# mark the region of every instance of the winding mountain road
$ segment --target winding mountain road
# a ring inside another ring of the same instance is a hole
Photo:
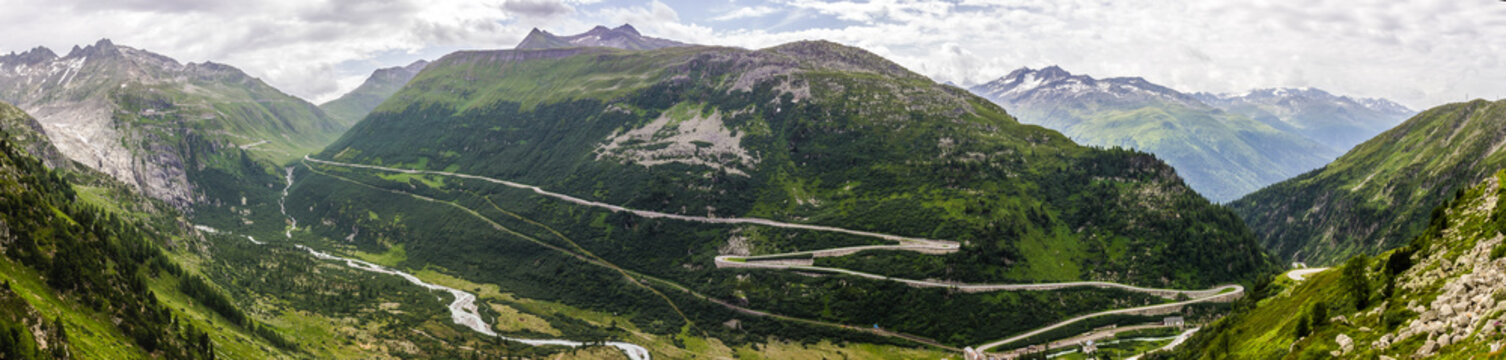
[[[616,212],[625,212],[646,218],[657,218],[716,224],[751,224],[775,227],[839,233],[877,238],[905,243],[929,244],[938,247],[956,249],[961,248],[957,242],[894,235],[826,226],[783,222],[760,218],[746,218],[742,217],[724,218],[684,215],[626,208],[617,205],[582,199],[568,195],[548,191],[535,186],[481,176],[440,171],[401,169],[379,166],[338,162],[311,158],[306,155],[304,159],[313,162],[327,165],[411,174],[425,174],[449,176],[484,181],[520,189],[530,190],[541,195],[580,205],[601,208]]]
[[[500,338],[533,346],[542,346],[551,345],[555,346],[578,347],[592,345],[587,343],[563,339],[533,339],[504,336],[493,331],[479,313],[476,295],[465,291],[426,282],[411,274],[368,262],[328,254],[300,244],[293,244],[295,247],[306,251],[316,258],[343,262],[351,268],[401,277],[413,284],[432,290],[437,290],[451,293],[454,299],[447,307],[451,315],[453,322],[481,334]],[[609,341],[598,344],[618,348],[631,360],[652,360],[651,354],[645,347],[627,342]],[[291,227],[285,230],[285,235],[291,240],[291,230],[296,228],[297,220],[292,215],[287,213],[285,204],[288,192],[293,183],[293,167],[287,167],[285,178],[287,183],[279,200],[279,206],[282,213],[291,223]],[[196,225],[201,231],[215,233],[214,229],[206,226]],[[258,245],[265,244],[247,236],[248,240]]]
[[[1287,277],[1293,280],[1298,281],[1304,281],[1306,276],[1312,274],[1321,272],[1330,269],[1326,267],[1321,268],[1308,268],[1292,270],[1287,273]]]
[[[987,343],[976,347],[981,351],[1022,340],[1091,318],[1110,315],[1173,312],[1189,304],[1232,301],[1243,295],[1244,287],[1235,283],[1202,290],[1188,290],[1148,288],[1110,282],[1092,281],[1016,284],[973,284],[898,278],[843,269],[799,264],[801,256],[818,257],[843,256],[866,250],[893,250],[912,251],[929,254],[943,254],[959,251],[959,242],[911,237],[820,225],[790,223],[760,218],[730,217],[726,218],[685,215],[627,208],[617,205],[588,200],[553,192],[531,185],[481,176],[442,171],[405,169],[323,160],[305,156],[306,161],[325,165],[400,173],[436,175],[478,180],[531,191],[540,195],[580,205],[633,214],[642,217],[719,224],[750,224],[793,229],[841,233],[882,239],[899,243],[894,245],[868,245],[755,256],[737,256],[725,255],[714,258],[717,267],[751,268],[836,273],[878,280],[899,282],[918,287],[939,287],[956,289],[966,292],[1015,291],[1044,291],[1078,287],[1112,288],[1145,293],[1165,298],[1184,295],[1189,299],[1183,301],[1099,312],[1075,317],[1008,338]],[[753,315],[769,316],[798,321],[821,323],[813,320],[800,319],[739,307],[696,293],[701,298]],[[933,341],[899,333],[885,332],[889,336],[905,337],[940,346]],[[846,325],[822,323],[857,330],[861,328]],[[677,288],[695,294],[693,291],[675,284]]]

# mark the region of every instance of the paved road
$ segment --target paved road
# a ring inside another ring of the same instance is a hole
[[[1172,303],[1105,311],[1091,314],[1083,315],[1012,337],[977,346],[978,351],[984,351],[1002,345],[1014,342],[1090,318],[1109,315],[1148,312],[1160,310],[1170,310],[1191,304],[1214,301],[1232,301],[1242,295],[1245,287],[1237,285],[1226,285],[1220,288],[1232,288],[1234,291],[1206,298],[1196,299]]]
[[[843,269],[778,263],[759,263],[757,259],[806,255],[814,257],[839,256],[865,250],[901,250],[928,253],[945,253],[957,251],[961,246],[954,241],[919,238],[819,225],[788,223],[766,219],[737,217],[723,218],[685,215],[633,209],[552,192],[530,185],[481,176],[441,171],[403,169],[316,159],[305,155],[304,160],[327,165],[412,174],[430,174],[479,180],[532,191],[538,194],[580,205],[595,207],[617,212],[625,212],[647,218],[657,218],[717,224],[751,224],[787,228],[840,233],[877,238],[897,242],[897,245],[871,245],[744,257],[732,256],[719,256],[714,259],[718,267],[732,267],[811,271],[838,273],[880,280],[900,282],[919,287],[948,287],[970,292],[1001,291],[1041,291],[1077,287],[1115,288],[1146,293],[1169,298],[1178,295],[1186,295],[1192,299],[1179,302],[1105,311],[1076,317],[1012,337],[977,346],[978,351],[982,351],[1040,334],[1087,319],[1101,316],[1174,310],[1189,304],[1218,301],[1231,301],[1243,295],[1244,287],[1239,285],[1226,285],[1204,290],[1154,289],[1109,282],[1079,282],[1016,284],[968,284],[897,278]],[[810,321],[740,307],[707,297],[702,297],[748,314],[804,321]],[[838,324],[827,324],[857,329],[862,329]]]
[[[879,280],[895,281],[918,287],[939,287],[955,289],[966,292],[1021,291],[1045,291],[1079,287],[1114,288],[1130,291],[1146,293],[1165,298],[1174,298],[1179,295],[1185,295],[1192,300],[1217,295],[1233,287],[1232,285],[1200,290],[1163,289],[1141,287],[1111,282],[1093,281],[1060,282],[1056,283],[982,284],[974,284],[928,280],[917,280],[893,277],[850,270],[845,269],[758,261],[759,258],[783,257],[790,255],[802,255],[809,252],[796,253],[766,255],[755,257],[744,257],[724,255],[715,258],[717,267],[754,268],[792,270],[837,273]],[[913,246],[882,246],[882,248],[892,250],[914,250]],[[876,246],[867,246],[863,248],[873,248]]]
[[[1287,272],[1287,277],[1293,280],[1298,281],[1304,281],[1306,276],[1312,274],[1324,271],[1330,268],[1325,267],[1323,268],[1312,268],[1298,269]]]
[[[1193,328],[1188,330],[1187,330],[1179,335],[1170,343],[1158,349],[1139,354],[1126,359],[1127,360],[1138,360],[1145,355],[1152,352],[1163,351],[1169,351],[1174,349],[1178,346],[1183,343],[1193,334],[1197,332],[1200,328]]]
[[[541,195],[581,205],[606,209],[615,212],[626,212],[646,218],[659,218],[706,223],[727,224],[752,224],[776,227],[840,233],[877,238],[905,243],[923,243],[941,247],[959,248],[959,243],[951,241],[910,237],[819,225],[789,223],[759,218],[746,218],[740,217],[724,218],[684,215],[626,208],[621,206],[577,198],[572,196],[548,191],[535,186],[481,176],[440,171],[402,169],[370,165],[356,164],[316,159],[306,156],[305,160],[328,165],[359,168],[400,173],[441,175],[485,181],[515,188],[530,190]]]
[[[1142,330],[1169,327],[1158,323],[1155,324],[1150,324],[1116,327],[1111,329],[1097,330],[1090,331],[1073,337],[1059,340],[1051,341],[1047,347],[1050,349],[1061,349],[1081,344],[1086,341],[1092,340],[1101,344],[1101,340],[1116,337],[1119,333]],[[1014,350],[1000,354],[1004,358],[1008,359],[1017,358],[1027,353],[1028,348],[1019,348]]]

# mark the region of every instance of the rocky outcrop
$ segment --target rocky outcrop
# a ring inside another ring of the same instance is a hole
[[[1452,345],[1491,339],[1500,331],[1501,316],[1506,313],[1506,258],[1493,258],[1492,250],[1501,244],[1506,237],[1493,230],[1483,230],[1455,224],[1444,230],[1442,237],[1450,241],[1435,241],[1425,252],[1434,255],[1420,259],[1411,271],[1402,274],[1399,280],[1399,291],[1422,293],[1437,291],[1438,295],[1426,305],[1415,301],[1404,306],[1419,315],[1394,333],[1385,335],[1371,345],[1374,349],[1388,349],[1394,344],[1416,337],[1426,338],[1425,342],[1414,354],[1420,357],[1431,357]],[[1493,177],[1487,181],[1485,198],[1451,216],[1466,218],[1488,218],[1498,205],[1495,194],[1501,184]],[[1456,252],[1449,248],[1469,239],[1477,239],[1471,247]],[[1489,238],[1473,231],[1493,233]]]
[[[188,164],[189,159],[206,159],[218,151],[252,143],[271,143],[250,150],[267,152],[274,158],[293,158],[292,149],[314,150],[344,129],[311,104],[285,94],[231,66],[207,62],[183,64],[165,56],[101,40],[93,45],[74,48],[61,58],[44,48],[0,57],[0,101],[10,102],[33,116],[58,153],[82,165],[108,175],[148,195],[187,211],[198,199],[188,174],[201,164]],[[70,162],[51,158],[43,151],[33,150],[56,167]]]
[[[69,169],[74,167],[75,163],[57,149],[48,138],[42,125],[35,119],[20,109],[0,101],[0,129],[6,132],[9,136],[8,140],[19,145],[32,155],[42,160],[45,165],[54,169]]]
[[[1340,334],[1336,336],[1335,341],[1340,348],[1340,355],[1346,354],[1354,350],[1354,343],[1353,339],[1348,336],[1344,334]]]

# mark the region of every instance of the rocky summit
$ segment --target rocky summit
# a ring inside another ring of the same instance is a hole
[[[597,26],[586,32],[580,34],[567,36],[560,36],[535,28],[514,48],[522,50],[553,49],[575,47],[606,47],[630,50],[648,50],[672,47],[689,46],[689,44],[658,38],[643,36],[633,26],[625,24],[616,28],[608,28],[604,26]]]

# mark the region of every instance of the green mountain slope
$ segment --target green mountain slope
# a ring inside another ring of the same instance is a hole
[[[711,47],[680,47],[643,51],[590,48],[458,52],[437,60],[316,158],[352,163],[448,171],[515,181],[587,200],[673,214],[719,217],[749,217],[961,242],[961,251],[938,255],[879,250],[817,260],[841,262],[843,267],[907,278],[978,282],[1116,281],[1155,286],[1191,288],[1248,279],[1271,265],[1233,214],[1188,190],[1170,168],[1146,153],[1080,147],[1055,131],[1018,123],[996,106],[954,87],[942,86],[869,52],[825,42],[800,42],[757,51]],[[645,217],[582,206],[475,179],[390,173],[305,162],[311,173],[300,175],[289,197],[289,210],[310,232],[368,253],[386,253],[400,246],[406,258],[396,266],[417,269],[434,267],[471,281],[500,284],[520,295],[622,314],[647,333],[704,332],[727,343],[779,337],[851,338],[854,334],[734,312],[719,304],[734,304],[804,319],[890,329],[959,347],[996,339],[1115,304],[1157,301],[1135,294],[1096,289],[1011,293],[962,293],[845,276],[804,277],[790,272],[719,269],[713,258],[726,254],[765,254],[884,243],[875,238],[754,225],[711,224]]]
[[[217,231],[203,223],[267,228],[253,234],[266,240],[281,237],[284,226],[279,222],[257,223],[204,211],[194,215],[193,227],[186,216],[161,201],[140,195],[107,175],[80,166],[49,172],[27,157],[27,150],[51,147],[42,134],[10,135],[10,124],[24,124],[29,115],[0,102],[0,122],[10,163],[0,162],[0,178],[10,179],[0,196],[0,252],[0,357],[6,359],[57,358],[112,359],[217,357],[239,359],[299,358],[458,358],[464,355],[544,357],[564,351],[559,348],[529,348],[485,347],[497,343],[452,324],[442,293],[411,285],[399,277],[371,274],[317,258],[288,244],[277,245],[257,244],[248,234]],[[238,209],[243,213],[278,212],[275,197],[269,210],[253,202]],[[582,327],[559,325],[558,329],[578,334]],[[99,223],[82,230],[71,227],[91,221]],[[414,338],[413,329],[423,329],[429,336]]]
[[[1000,104],[1024,121],[1061,131],[1076,141],[1089,145],[1126,147],[1154,154],[1174,167],[1192,188],[1215,202],[1227,202],[1266,186],[1320,166],[1341,153],[1306,137],[1296,131],[1214,108],[1189,95],[1136,78],[1115,78],[1099,79],[1071,74],[1055,66],[1039,70],[1021,69],[995,81],[974,87],[973,91]]]
[[[378,69],[358,87],[350,92],[318,106],[331,117],[338,120],[343,126],[348,127],[363,118],[415,76],[427,65],[428,61],[420,60],[406,66]]]
[[[1499,151],[1506,140],[1506,102],[1476,101],[1446,105],[1427,110],[1396,127],[1360,145],[1325,167],[1273,185],[1230,204],[1261,238],[1266,247],[1279,257],[1314,264],[1333,263],[1354,254],[1372,254],[1398,246],[1424,229],[1429,211],[1452,195],[1455,190],[1480,181],[1506,165],[1506,154]]]
[[[219,355],[262,358],[286,356],[283,350],[293,348],[280,336],[268,332],[256,321],[248,318],[217,289],[205,283],[203,278],[182,268],[160,245],[175,242],[155,223],[99,206],[93,194],[81,193],[68,179],[89,174],[68,174],[48,169],[15,143],[7,130],[0,133],[0,206],[0,250],[0,356],[7,359],[52,358],[109,359],[175,358],[180,359],[212,359]]]
[[[223,186],[203,183],[204,177],[197,173],[217,169],[232,171],[220,163],[234,163],[243,151],[255,160],[282,163],[322,147],[346,128],[313,105],[283,93],[233,67],[212,63],[181,63],[161,55],[101,40],[92,46],[74,49],[61,58],[44,48],[0,57],[0,101],[9,102],[35,116],[56,147],[66,156],[184,210],[198,203],[229,199],[206,199],[205,188]]]
[[[1500,185],[1506,180],[1506,172],[1496,172],[1480,185],[1458,191],[1434,210],[1424,229],[1404,246],[1372,257],[1358,255],[1337,268],[1295,278],[1282,275],[1243,302],[1236,312],[1199,332],[1172,358],[1203,359],[1237,358],[1241,359],[1376,358],[1489,359],[1506,358],[1502,348],[1506,318],[1506,239],[1506,193]]]

